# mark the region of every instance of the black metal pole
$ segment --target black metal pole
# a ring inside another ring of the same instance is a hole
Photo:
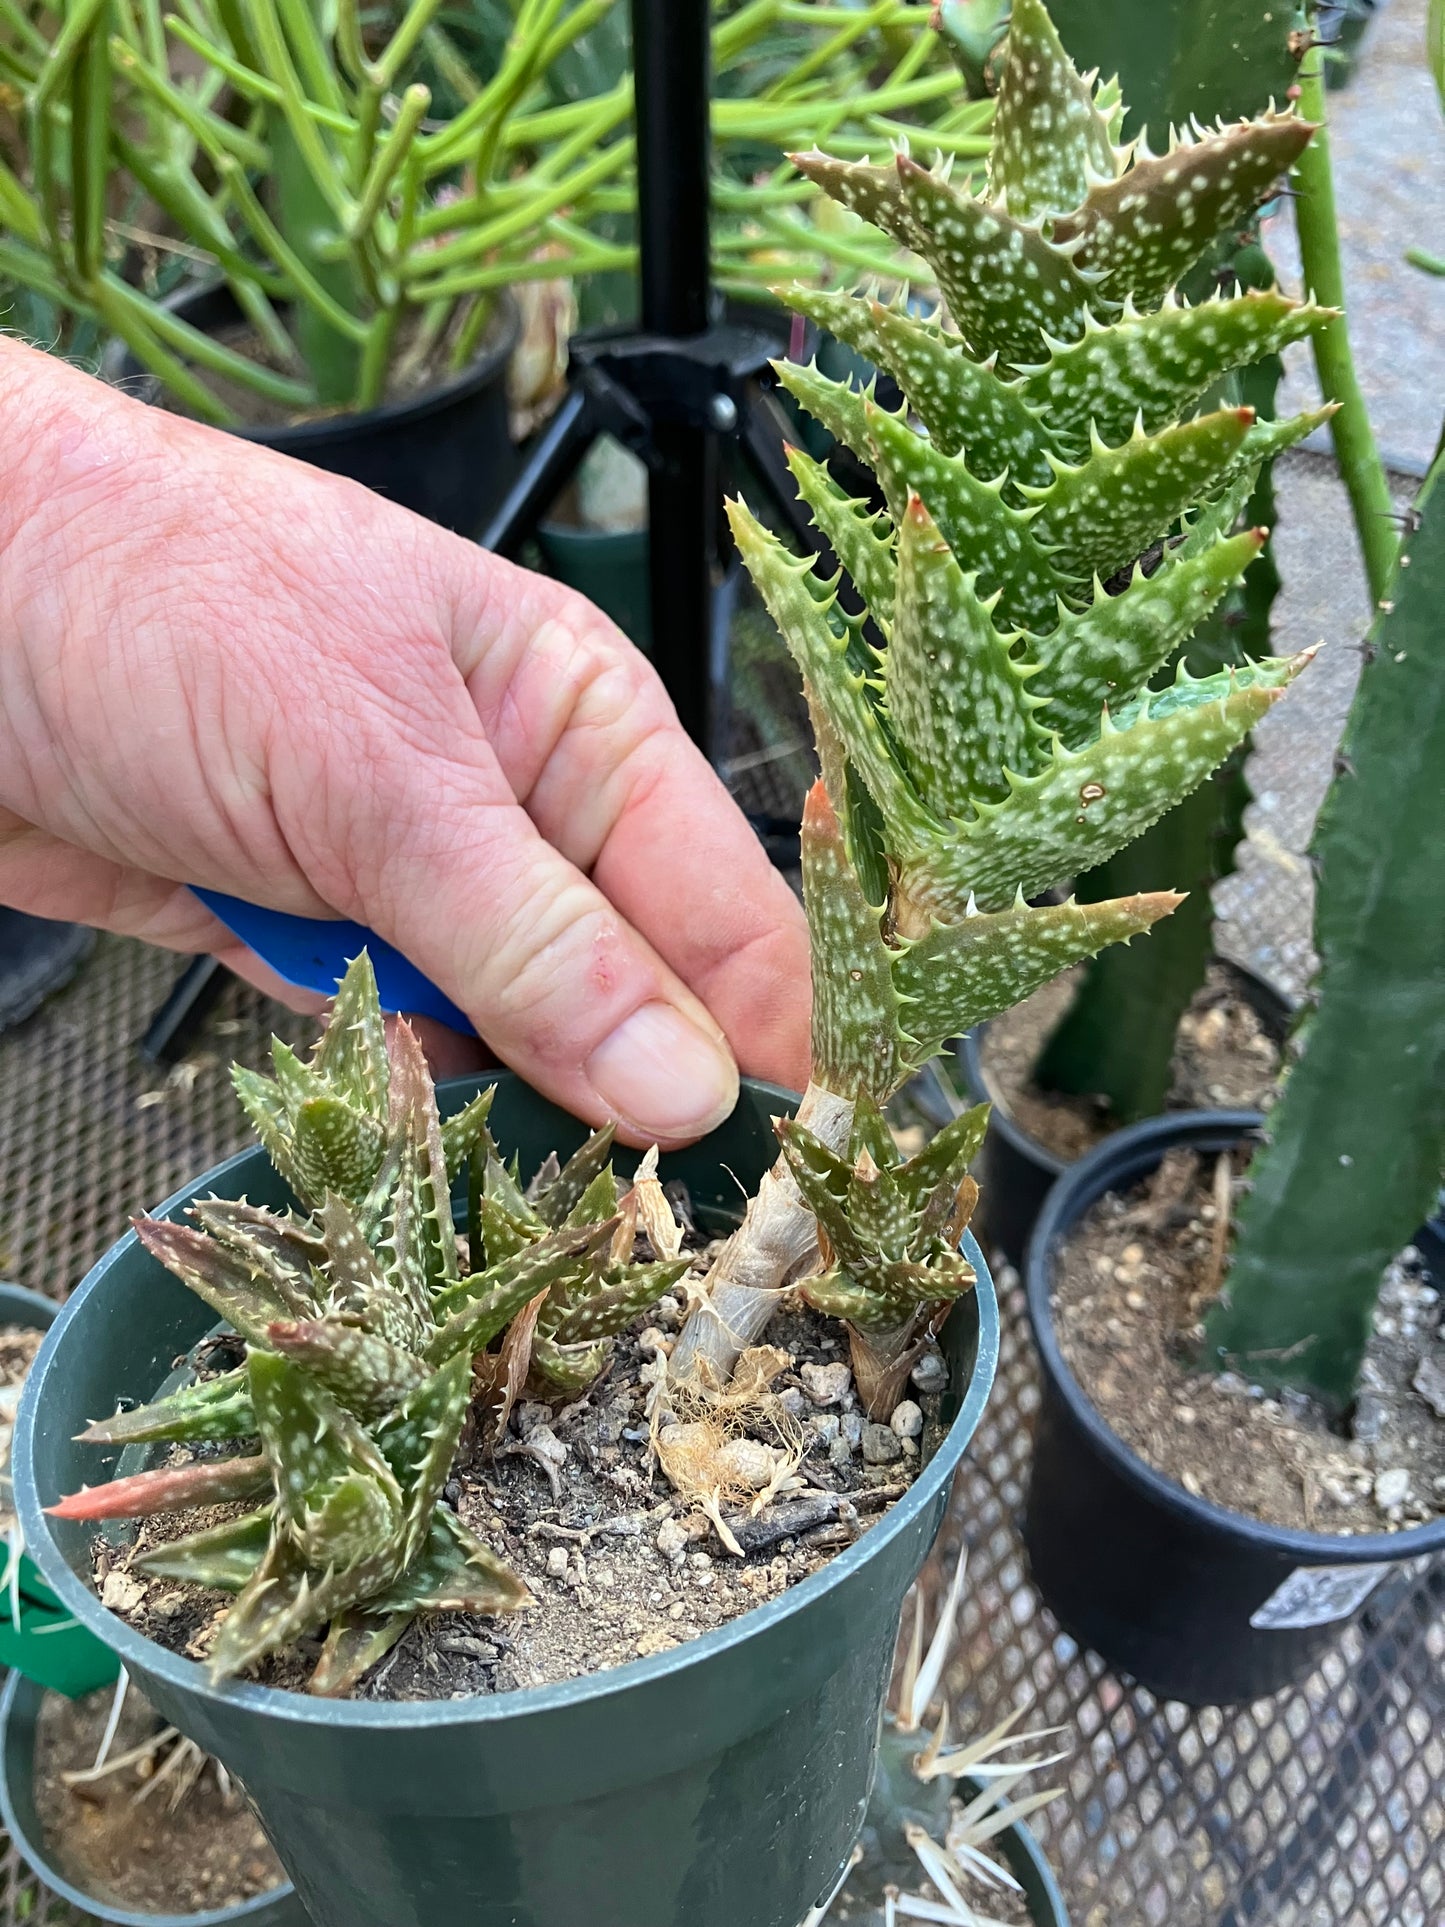
[[[639,191],[642,329],[673,339],[699,335],[708,327],[710,303],[710,7],[707,0],[631,0]],[[660,422],[654,436],[658,460],[649,482],[650,572],[654,660],[688,733],[706,750],[710,748],[710,607],[714,576],[715,439],[705,428]]]

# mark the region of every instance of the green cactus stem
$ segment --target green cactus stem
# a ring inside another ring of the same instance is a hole
[[[1014,1002],[1066,964],[1146,929],[1178,899],[1134,890],[1120,901],[1032,910],[1027,899],[1121,851],[1227,759],[1301,666],[1271,659],[1196,678],[1184,666],[1161,688],[1155,674],[1259,551],[1259,533],[1229,533],[1261,462],[1311,429],[1321,415],[1264,423],[1245,405],[1193,412],[1230,372],[1326,324],[1329,311],[1253,293],[1190,305],[1173,288],[1220,227],[1246,220],[1310,138],[1309,124],[1278,113],[1176,139],[1162,156],[1120,145],[1118,95],[1085,82],[1067,59],[1040,0],[1014,0],[987,185],[980,194],[897,153],[886,163],[799,154],[796,165],[824,191],[925,258],[948,304],[938,315],[798,292],[797,304],[895,378],[907,401],[895,415],[866,392],[792,364],[777,370],[792,396],[878,474],[887,514],[850,501],[807,455],[792,453],[790,468],[867,612],[851,615],[837,597],[841,578],[790,552],[739,503],[729,510],[738,549],[801,670],[823,768],[803,824],[804,883],[814,959],[813,1077],[789,1141],[846,1159],[861,1098],[880,1105],[951,1036]],[[783,1157],[722,1254],[672,1356],[672,1374],[721,1383],[741,1347],[757,1339],[783,1282],[817,1264],[811,1217],[795,1158]],[[882,1350],[902,1353],[912,1321],[898,1316]],[[830,1286],[840,1307],[857,1283]]]
[[[418,1041],[403,1023],[388,1054],[374,976],[365,954],[349,966],[324,1033],[308,1063],[277,1043],[274,1081],[237,1071],[237,1091],[301,1209],[286,1213],[214,1198],[191,1207],[191,1223],[139,1219],[140,1240],[246,1342],[246,1365],[88,1427],[87,1443],[249,1442],[238,1455],[171,1462],[62,1499],[57,1517],[99,1521],[236,1504],[252,1509],[139,1555],[142,1570],[234,1593],[208,1662],[214,1679],[240,1672],[306,1633],[330,1628],[310,1690],[345,1692],[421,1611],[512,1611],[530,1601],[526,1585],[442,1503],[470,1405],[474,1361],[524,1312],[534,1333],[535,1395],[582,1392],[603,1367],[613,1338],[685,1272],[680,1229],[634,1186],[621,1198],[609,1161],[613,1131],[597,1132],[564,1168],[552,1161],[525,1193],[486,1130],[491,1091],[442,1124]],[[452,1224],[451,1187],[466,1162],[474,1222],[464,1261]],[[640,1222],[655,1255],[633,1261]]]
[[[1438,459],[1416,505],[1420,525],[1407,540],[1372,634],[1333,782],[1311,843],[1318,884],[1314,937],[1321,964],[1299,1058],[1269,1119],[1268,1142],[1253,1160],[1232,1263],[1222,1295],[1206,1320],[1207,1357],[1267,1385],[1302,1388],[1339,1411],[1351,1402],[1384,1267],[1431,1213],[1445,1160],[1445,898],[1440,888],[1439,853],[1445,841],[1445,662],[1439,613],[1445,602],[1445,488]]]

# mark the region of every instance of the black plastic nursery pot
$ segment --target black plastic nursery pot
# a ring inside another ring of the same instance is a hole
[[[1246,1141],[1263,1120],[1254,1112],[1183,1112],[1124,1128],[1067,1170],[1052,1190],[1032,1235],[1024,1274],[1028,1313],[1041,1361],[1043,1383],[1023,1534],[1035,1583],[1065,1630],[1157,1695],[1195,1705],[1236,1705],[1280,1691],[1306,1676],[1392,1566],[1445,1548],[1445,1518],[1393,1534],[1324,1535],[1265,1524],[1192,1495],[1138,1458],[1110,1429],[1062,1357],[1051,1317],[1053,1262],[1058,1244],[1106,1192],[1126,1190],[1153,1172],[1171,1147],[1216,1154]]]
[[[41,1508],[80,1483],[109,1477],[115,1456],[71,1443],[83,1423],[124,1396],[145,1399],[212,1323],[210,1312],[127,1236],[97,1266],[67,1304],[30,1376],[15,1436],[17,1504],[37,1560],[66,1605],[111,1644],[156,1708],[242,1780],[316,1927],[791,1927],[833,1889],[863,1821],[901,1604],[941,1523],[952,1476],[979,1421],[997,1364],[998,1319],[992,1283],[976,1246],[977,1290],[958,1302],[941,1339],[950,1368],[947,1435],[906,1496],[843,1554],[788,1592],[678,1649],[559,1685],[464,1701],[416,1703],[331,1702],[242,1682],[210,1686],[200,1666],[147,1641],[100,1606],[90,1583],[90,1528],[49,1520]],[[771,1117],[793,1105],[788,1092],[748,1081],[733,1116],[699,1146],[663,1158],[663,1177],[683,1179],[702,1222],[735,1219],[739,1181],[753,1185],[776,1155]],[[583,1127],[504,1072],[490,1120],[494,1133],[530,1170],[553,1148],[565,1156],[582,1141]],[[281,1205],[287,1194],[260,1151],[248,1151],[196,1181],[161,1208],[170,1217],[207,1191]],[[444,1113],[460,1108],[482,1080],[460,1078],[440,1087]]]
[[[502,501],[521,464],[510,435],[506,385],[508,365],[521,327],[515,304],[505,294],[500,297],[490,339],[468,369],[411,398],[370,409],[279,427],[243,428],[233,431],[243,438],[360,483],[433,522],[470,538],[478,535]],[[186,290],[170,304],[181,318],[207,334],[219,334],[240,322],[240,312],[228,287],[212,286]],[[152,402],[163,392],[160,382],[122,350],[107,360],[106,375]]]
[[[36,1727],[43,1690],[32,1681],[14,1673],[7,1683],[0,1701],[0,1817],[24,1859],[57,1896],[91,1917],[118,1927],[233,1927],[307,1927],[307,1917],[291,1886],[280,1888],[234,1907],[174,1914],[135,1910],[113,1904],[95,1892],[81,1888],[59,1871],[46,1848],[34,1796],[34,1766]]]
[[[70,981],[95,945],[95,932],[81,926],[36,917],[0,905],[0,1032],[30,1017],[47,996]]]
[[[983,1069],[982,1044],[988,1028],[984,1023],[958,1041],[957,1061],[972,1102],[992,1102],[988,1133],[975,1171],[980,1185],[979,1231],[990,1253],[999,1253],[1021,1270],[1030,1239],[1047,1196],[1069,1164],[1032,1137],[1017,1121],[991,1089]],[[1271,1036],[1281,1044],[1288,1033],[1293,1013],[1289,1002],[1266,980],[1234,962],[1216,960],[1228,973],[1241,997],[1255,1010]]]
[[[1022,1889],[1033,1927],[1070,1927],[1069,1917],[1061,1889],[1043,1850],[1028,1827],[1019,1821],[996,1836],[990,1846],[1006,1863]],[[971,1783],[961,1783],[965,1796],[971,1789]]]

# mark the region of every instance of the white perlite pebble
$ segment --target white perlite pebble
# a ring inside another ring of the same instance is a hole
[[[567,1549],[562,1546],[555,1546],[549,1551],[547,1559],[547,1570],[550,1576],[557,1578],[564,1578],[568,1570],[569,1558]]]
[[[842,1400],[851,1388],[852,1376],[848,1365],[841,1361],[824,1365],[806,1363],[800,1369],[799,1375],[808,1396],[816,1406],[832,1405]]]
[[[1385,1509],[1403,1505],[1410,1498],[1411,1484],[1409,1472],[1403,1468],[1395,1467],[1380,1472],[1374,1481],[1374,1496],[1376,1504]]]
[[[904,1400],[893,1411],[890,1422],[892,1431],[901,1439],[915,1439],[920,1436],[923,1426],[923,1415],[920,1407],[912,1400]]]
[[[739,1437],[725,1443],[716,1453],[716,1466],[723,1479],[758,1491],[768,1485],[774,1474],[777,1461],[771,1449],[761,1442],[745,1437]]]
[[[948,1375],[946,1363],[937,1351],[928,1351],[921,1357],[911,1372],[911,1381],[916,1390],[924,1395],[941,1392],[946,1384]]]
[[[658,1532],[656,1542],[658,1550],[665,1558],[672,1559],[682,1554],[689,1542],[686,1530],[678,1520],[671,1518],[664,1520]]]

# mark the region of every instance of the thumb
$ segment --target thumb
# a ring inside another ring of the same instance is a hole
[[[721,1123],[737,1103],[738,1073],[726,1040],[706,1009],[592,882],[540,836],[528,815],[497,781],[457,783],[449,800],[438,800],[435,765],[414,764],[403,795],[385,799],[386,858],[373,887],[361,886],[364,920],[410,959],[465,1011],[494,1052],[543,1094],[594,1125],[616,1118],[626,1139],[665,1147],[691,1141]]]

